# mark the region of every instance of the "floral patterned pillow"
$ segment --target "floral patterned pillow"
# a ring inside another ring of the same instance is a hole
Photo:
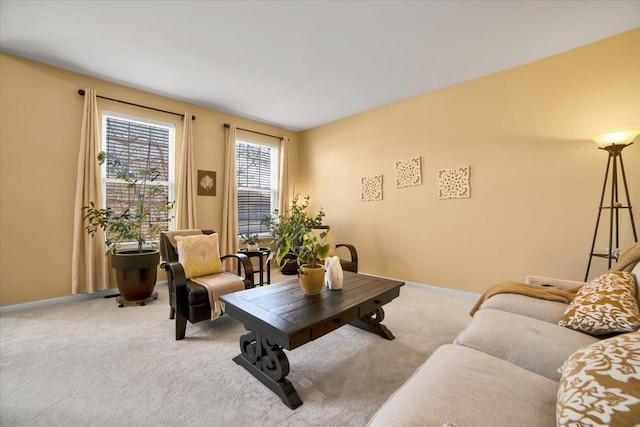
[[[558,390],[556,416],[557,426],[593,426],[628,427],[640,425],[640,333],[635,331],[597,342],[579,350],[569,357],[560,370],[562,375]]]
[[[614,333],[637,331],[640,327],[640,314],[636,297],[636,289],[635,276],[627,272],[614,272],[604,274],[585,285],[582,286],[564,314],[558,324],[562,326],[593,335],[604,335]]]
[[[223,270],[219,252],[218,237],[217,232],[209,235],[176,236],[177,249],[179,262],[184,268],[186,278],[198,277],[222,272]]]

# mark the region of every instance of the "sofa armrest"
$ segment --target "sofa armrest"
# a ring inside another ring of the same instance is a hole
[[[563,289],[571,289],[576,287],[581,286],[586,284],[586,282],[554,278],[542,276],[536,276],[530,275],[526,277],[525,284],[547,285],[551,285]]]

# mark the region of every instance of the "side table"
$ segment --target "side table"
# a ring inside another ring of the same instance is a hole
[[[269,258],[270,253],[270,249],[266,247],[260,247],[258,251],[250,251],[245,248],[240,248],[239,253],[243,254],[250,258],[255,257],[259,257],[259,271],[253,273],[259,273],[259,282],[255,284],[261,286],[269,283],[270,285],[271,277],[270,271],[271,261]],[[266,267],[267,279],[265,283],[264,279],[264,271]],[[238,275],[240,275],[240,265],[238,265]],[[266,263],[264,262],[266,257]]]

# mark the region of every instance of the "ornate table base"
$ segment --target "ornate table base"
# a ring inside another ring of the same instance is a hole
[[[295,409],[303,404],[292,383],[285,378],[290,372],[289,362],[281,346],[270,341],[268,337],[258,331],[250,331],[246,334],[241,336],[240,341],[241,354],[233,358],[234,362],[242,366],[265,385],[280,397],[283,402],[291,409]],[[378,335],[389,340],[396,338],[385,326],[380,323],[384,318],[384,310],[380,306],[375,311],[360,319],[354,320],[349,324]]]
[[[358,327],[364,330],[374,333],[380,336],[389,340],[395,339],[395,337],[387,327],[381,324],[381,323],[385,316],[384,311],[381,306],[373,312],[365,316],[360,319],[352,321],[350,324],[354,326]]]
[[[295,409],[303,403],[299,397],[297,392],[290,381],[284,378],[290,373],[289,362],[282,348],[278,345],[270,342],[268,338],[255,331],[251,331],[240,338],[240,342],[241,354],[235,357],[233,361],[242,366],[265,385],[280,397],[283,402],[291,409]]]
[[[331,290],[324,288],[320,294],[311,296],[303,295],[298,278],[283,282],[232,293],[220,296],[220,300],[224,302],[226,313],[241,322],[248,332],[240,337],[241,354],[233,358],[234,362],[243,367],[278,396],[290,409],[296,409],[303,403],[292,383],[286,378],[290,371],[290,365],[284,350],[291,351],[349,324],[374,333],[388,340],[394,339],[393,334],[381,323],[384,318],[383,306],[399,296],[402,282],[344,271],[343,289]]]

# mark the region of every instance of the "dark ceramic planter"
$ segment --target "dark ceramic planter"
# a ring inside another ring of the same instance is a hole
[[[160,259],[159,250],[143,250],[142,253],[135,251],[124,251],[116,253],[111,256],[112,267],[116,270],[116,279],[118,289],[123,299],[129,302],[144,300],[151,296],[155,287],[157,273],[157,269]]]
[[[296,256],[292,254],[286,254],[280,266],[282,274],[289,275],[297,275],[299,267],[298,263],[296,261]]]

